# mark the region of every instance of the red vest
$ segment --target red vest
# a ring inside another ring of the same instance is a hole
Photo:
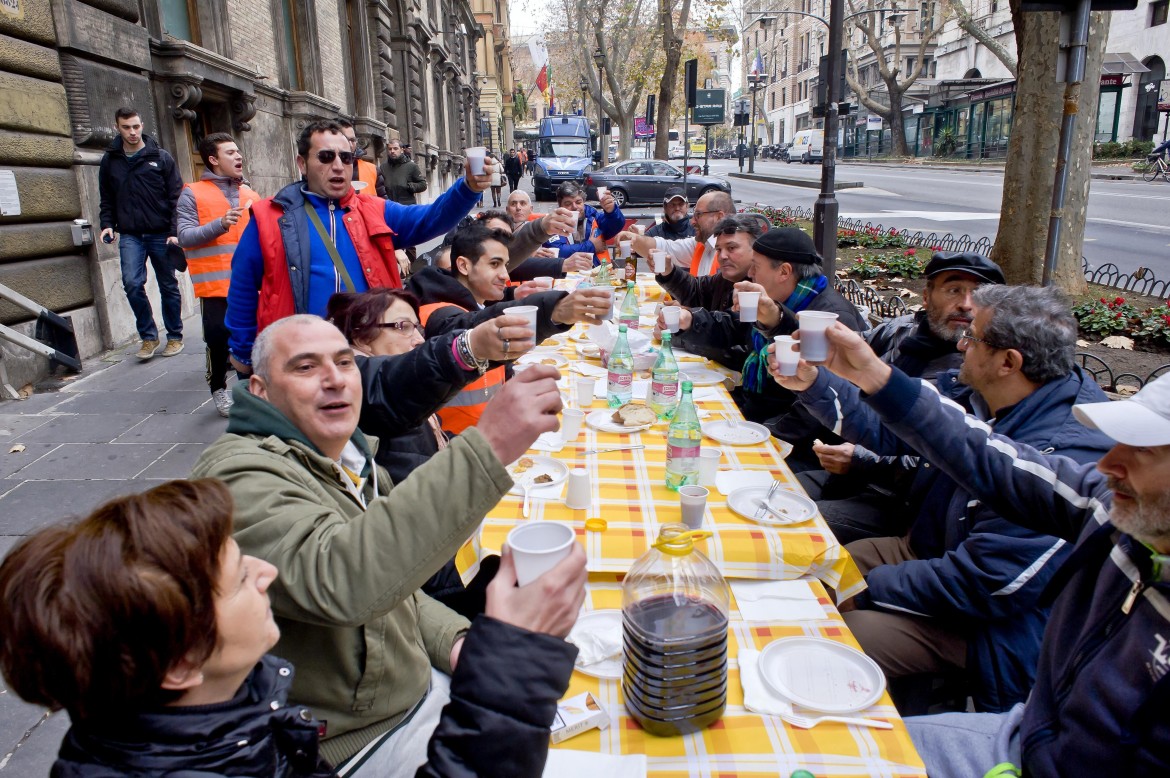
[[[392,241],[393,231],[385,222],[385,199],[357,193],[351,189],[339,204],[350,209],[342,214],[344,225],[358,254],[368,286],[373,287],[403,288]],[[280,229],[280,222],[285,216],[284,209],[269,198],[253,203],[252,215],[257,227],[264,268],[257,313],[257,334],[277,320],[302,312],[296,310],[290,277],[289,263]],[[309,273],[309,267],[302,267],[299,272]],[[304,207],[312,207],[307,201]]]

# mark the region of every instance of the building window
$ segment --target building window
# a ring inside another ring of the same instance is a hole
[[[1170,9],[1170,0],[1159,0],[1158,2],[1154,2],[1150,4],[1151,12],[1150,27],[1166,24],[1168,17],[1168,9]]]
[[[297,11],[295,2],[291,0],[281,0],[282,21],[281,34],[281,44],[284,57],[286,86],[289,90],[298,91],[303,89],[303,81],[300,48],[297,32]]]
[[[163,27],[163,32],[174,38],[188,41],[198,44],[198,11],[193,0],[161,0],[160,5]]]
[[[781,105],[788,105],[787,95],[787,91],[786,87],[782,87],[781,94]]]
[[[776,95],[775,91],[771,91],[769,99],[770,99],[770,110],[776,110]]]

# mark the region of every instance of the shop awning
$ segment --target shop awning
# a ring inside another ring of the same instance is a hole
[[[1101,73],[1105,75],[1125,75],[1149,72],[1149,68],[1144,65],[1133,55],[1127,52],[1105,53]]]

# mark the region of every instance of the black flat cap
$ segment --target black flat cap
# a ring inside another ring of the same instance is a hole
[[[754,251],[774,261],[802,264],[822,264],[822,258],[817,252],[814,242],[803,230],[793,227],[771,229],[756,239],[753,245]]]
[[[999,266],[986,257],[973,252],[935,252],[926,267],[924,273],[925,277],[930,278],[938,274],[949,271],[957,271],[967,273],[989,283],[998,284],[1005,284],[1005,279]]]

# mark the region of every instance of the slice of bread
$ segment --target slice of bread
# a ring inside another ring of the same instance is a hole
[[[657,419],[656,414],[646,404],[631,402],[622,406],[615,411],[612,417],[613,421],[626,427],[635,427],[653,424]]]

